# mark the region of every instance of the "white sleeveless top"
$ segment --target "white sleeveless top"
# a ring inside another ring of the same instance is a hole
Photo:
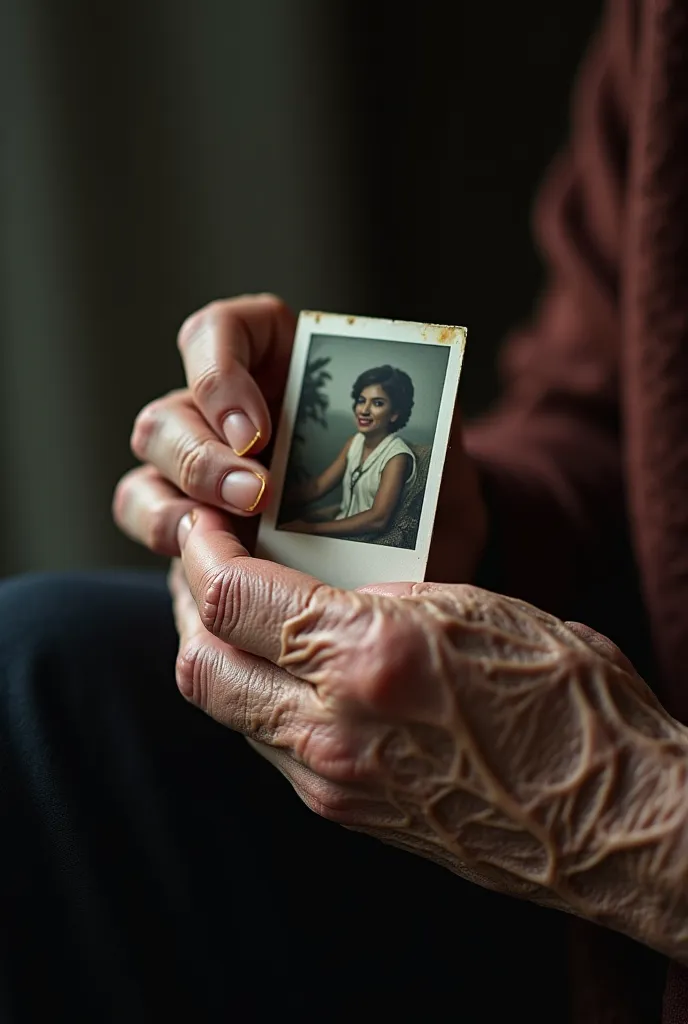
[[[368,456],[361,464],[364,442],[364,434],[357,433],[350,444],[343,482],[343,493],[341,507],[336,519],[343,519],[371,509],[379,488],[383,470],[392,457],[401,454],[407,455],[411,458],[412,468],[404,486],[405,490],[414,479],[416,474],[416,458],[409,446],[395,433],[388,435]]]

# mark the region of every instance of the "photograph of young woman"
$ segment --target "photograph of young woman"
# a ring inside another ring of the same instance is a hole
[[[284,530],[331,537],[372,538],[385,532],[389,527],[406,488],[413,482],[416,472],[416,458],[410,447],[399,435],[410,419],[414,398],[414,386],[408,373],[388,365],[363,371],[355,381],[351,393],[356,433],[348,439],[336,458],[323,472],[287,490],[286,497],[289,508],[298,510],[298,517],[279,526]],[[341,485],[342,495],[340,503],[326,508],[307,509]]]

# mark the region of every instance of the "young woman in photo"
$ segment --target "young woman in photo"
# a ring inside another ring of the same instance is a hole
[[[316,510],[281,526],[284,530],[334,537],[349,537],[379,535],[388,529],[406,487],[413,481],[416,471],[416,459],[411,449],[397,433],[408,423],[414,402],[414,390],[411,378],[404,371],[385,365],[362,372],[354,383],[351,394],[356,432],[346,443],[335,460],[323,472],[299,485],[290,496],[290,505],[300,507],[313,504],[342,484],[342,498],[340,504]]]

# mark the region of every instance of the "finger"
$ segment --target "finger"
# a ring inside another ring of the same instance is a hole
[[[297,759],[289,751],[252,740],[248,740],[254,750],[276,767],[291,784],[304,803],[318,815],[343,825],[384,829],[392,827],[401,828],[406,821],[405,813],[384,799],[382,793],[367,785],[345,784],[324,778]]]
[[[172,556],[180,554],[177,535],[179,521],[197,505],[167,481],[152,466],[141,466],[127,473],[118,483],[113,499],[113,516],[118,526],[127,536],[158,554]]]
[[[237,515],[248,515],[261,512],[268,498],[268,474],[264,467],[256,461],[238,458],[226,444],[218,439],[189,397],[188,391],[173,393],[145,407],[136,419],[131,444],[134,454],[142,461],[153,464],[164,477],[195,501],[215,505]]]
[[[237,455],[260,452],[269,441],[271,433],[270,403],[281,396],[286,378],[295,328],[295,318],[286,305],[272,295],[259,295],[212,303],[188,319],[180,330],[178,342],[190,391],[196,404],[214,430],[227,441]]]
[[[226,522],[217,514],[207,509],[197,509],[192,523],[187,516],[179,528],[184,570],[204,625],[222,640],[246,651],[275,662],[279,659],[282,645],[282,627],[287,620],[307,608],[314,594],[325,585],[309,576],[269,561],[251,558],[234,533],[227,530]]]
[[[253,739],[291,749],[308,730],[305,718],[310,695],[308,690],[283,669],[223,643],[207,631],[186,605],[184,595],[180,594],[178,602],[181,641],[176,666],[177,687],[185,698],[221,724]]]
[[[130,538],[147,547],[153,552],[169,557],[179,555],[178,531],[180,520],[199,506],[162,477],[153,466],[141,466],[127,473],[118,484],[113,499],[113,516],[117,524]],[[246,549],[252,551],[255,543],[258,522],[256,518],[235,518],[232,523],[232,529]],[[230,521],[226,516],[222,521],[227,525]]]

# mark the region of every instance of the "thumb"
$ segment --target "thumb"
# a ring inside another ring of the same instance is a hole
[[[182,562],[189,587],[205,628],[225,642],[276,663],[281,654],[282,634],[285,623],[308,608],[315,592],[325,587],[319,580],[276,563],[251,557],[234,532],[231,520],[217,511],[205,507],[196,509],[181,521],[178,534]]]

